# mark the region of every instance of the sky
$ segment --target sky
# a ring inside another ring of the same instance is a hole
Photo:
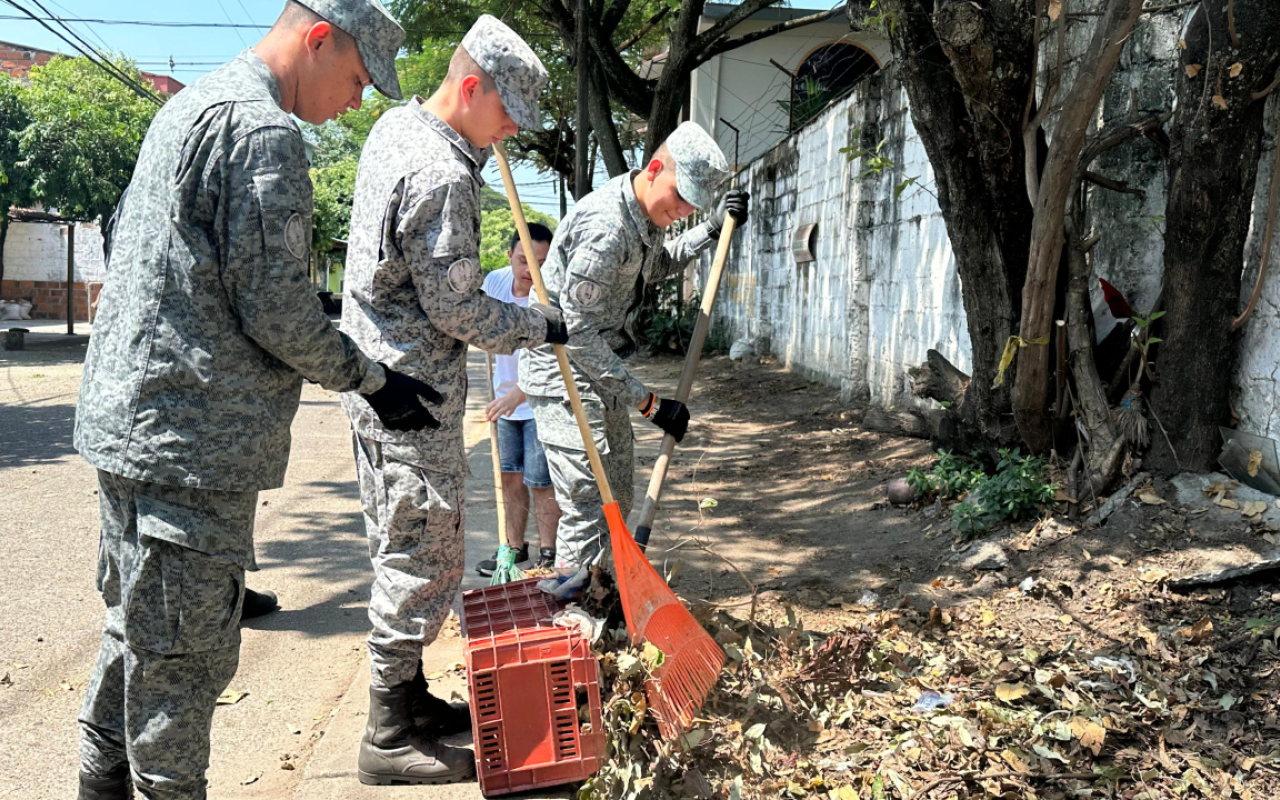
[[[192,5],[154,0],[39,0],[51,13],[65,19],[159,22],[208,23],[227,27],[169,27],[83,22],[69,23],[79,35],[99,50],[110,50],[132,57],[143,71],[171,75],[188,85],[258,40],[274,20],[283,6],[282,0],[208,0]],[[39,24],[27,18],[5,0],[0,0],[0,40],[71,54],[71,47]],[[543,212],[559,217],[558,186],[551,172],[540,176],[533,168],[517,166],[514,172],[521,200]],[[488,184],[499,191],[503,187],[493,158],[484,174]],[[35,0],[14,0],[42,17]],[[597,184],[608,178],[602,166],[596,167]],[[231,24],[257,27],[232,28]]]

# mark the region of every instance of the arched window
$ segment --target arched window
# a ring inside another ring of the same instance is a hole
[[[879,71],[880,65],[870,52],[851,42],[839,41],[820,46],[808,54],[794,73],[791,89],[791,98],[788,104],[789,130],[795,131],[817,115],[835,100],[844,96],[866,75]]]

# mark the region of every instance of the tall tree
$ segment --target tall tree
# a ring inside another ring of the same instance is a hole
[[[1250,227],[1262,136],[1264,102],[1274,84],[1280,62],[1280,15],[1268,0],[1203,0],[1185,25],[1176,86],[1176,104],[1171,130],[1164,262],[1165,330],[1153,407],[1167,436],[1155,435],[1149,463],[1161,473],[1212,469],[1220,449],[1219,426],[1230,422],[1229,395],[1236,361],[1232,321],[1239,309],[1244,248]]]
[[[20,83],[6,75],[0,74],[0,281],[5,277],[4,251],[10,224],[8,213],[10,208],[27,206],[32,202],[31,177],[20,152],[18,134],[30,124],[30,117],[22,101]]]
[[[33,196],[47,207],[54,208],[64,217],[87,221],[104,221],[109,218],[130,181],[142,142],[158,107],[138,95],[84,58],[57,58],[31,71],[30,84],[20,92],[31,121],[18,135],[22,155],[31,172]],[[113,63],[136,80],[143,80],[130,60],[116,58]]]
[[[1008,379],[995,386],[1002,350],[1017,330],[1033,220],[1026,179],[1027,153],[1035,167],[1037,137],[1021,135],[1035,109],[1032,100],[1036,70],[1035,13],[1039,0],[992,0],[981,8],[965,0],[850,0],[848,14],[856,29],[874,28],[888,33],[898,75],[908,95],[910,114],[934,169],[939,204],[955,256],[972,348],[973,378],[945,428],[946,443],[961,450],[1015,441]]]

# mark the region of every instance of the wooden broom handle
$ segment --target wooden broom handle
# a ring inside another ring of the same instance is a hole
[[[595,444],[578,389],[572,373],[567,353],[563,345],[557,344],[553,347],[572,407],[601,497],[603,505],[611,505],[614,500],[600,456]],[[516,190],[504,146],[499,142],[493,146],[516,227],[523,247],[539,302],[550,306],[550,300],[533,247],[529,231]]]
[[[500,452],[498,442],[498,426],[497,421],[488,421],[489,428],[496,500],[498,544],[511,544],[507,537],[505,514],[505,498],[503,488]],[[491,404],[495,399],[493,361],[492,353],[485,352],[488,381],[488,397]]]
[[[709,331],[711,313],[722,276],[736,222],[732,216],[728,216],[721,231],[688,350],[675,399],[687,404],[699,365],[701,352]],[[666,433],[661,442],[660,452],[651,476],[638,525],[635,531],[635,541],[644,549],[647,544],[664,483],[676,443],[675,437]]]

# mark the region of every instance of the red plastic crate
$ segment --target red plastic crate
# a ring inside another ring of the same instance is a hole
[[[562,605],[536,588],[536,578],[463,593],[462,631],[466,639],[466,661],[479,783],[485,796],[501,795],[584,780],[598,771],[606,750],[597,662],[586,639],[576,631],[552,625],[550,619]],[[589,722],[580,722],[579,708],[586,706]]]

